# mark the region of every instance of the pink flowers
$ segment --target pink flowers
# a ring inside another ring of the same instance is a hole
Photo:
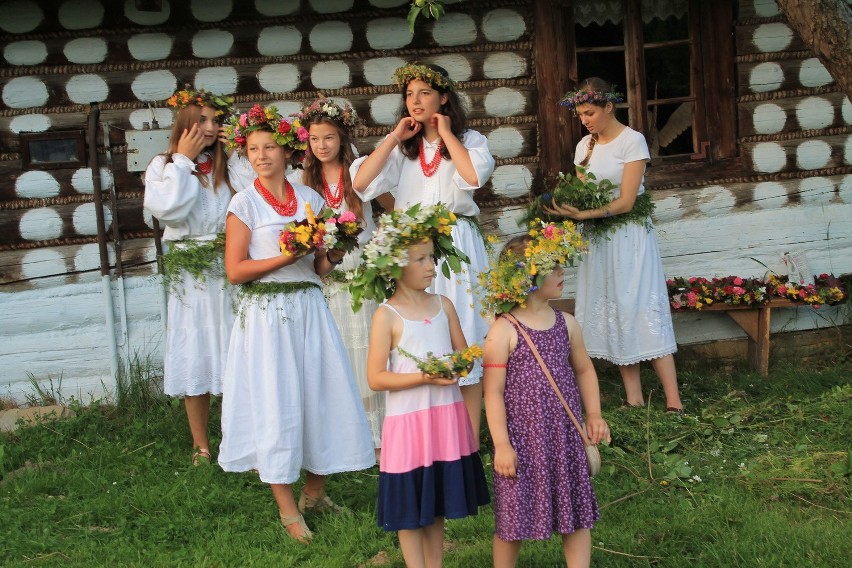
[[[299,127],[297,131],[297,137],[301,142],[305,142],[309,137],[309,133],[307,129],[303,127]]]

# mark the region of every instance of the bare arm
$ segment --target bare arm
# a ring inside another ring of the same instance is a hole
[[[555,203],[545,209],[578,221],[600,218],[626,213],[632,210],[636,200],[646,164],[645,160],[638,160],[624,164],[620,196],[604,207],[587,210],[580,210],[569,205],[559,205]]]
[[[292,264],[304,255],[293,256],[281,255],[265,259],[255,260],[248,258],[248,250],[251,237],[251,231],[248,226],[233,213],[228,213],[226,220],[225,269],[229,283],[236,285],[255,280],[280,268]]]
[[[587,433],[592,443],[596,444],[605,439],[609,442],[611,440],[608,426],[601,413],[599,384],[595,369],[585,347],[581,329],[575,318],[569,314],[564,314],[571,345],[569,362],[573,368],[582,399],[586,417],[586,427]]]
[[[497,474],[506,477],[515,477],[517,470],[517,455],[509,439],[504,396],[507,368],[486,366],[484,370],[483,383],[486,417],[495,450],[494,469]],[[511,325],[506,320],[499,318],[492,325],[485,339],[483,362],[487,365],[501,365],[506,364],[512,350],[512,339],[516,343],[517,337]]]
[[[382,142],[361,164],[355,177],[352,181],[353,189],[360,192],[365,191],[381,172],[394,148],[401,142],[410,138],[422,129],[422,125],[411,117],[404,117],[395,128]]]

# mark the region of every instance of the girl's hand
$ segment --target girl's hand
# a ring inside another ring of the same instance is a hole
[[[404,141],[413,137],[422,129],[422,124],[418,122],[412,117],[403,117],[394,130],[393,135],[397,137],[400,142]]]
[[[446,115],[435,113],[430,119],[431,124],[436,127],[439,135],[443,140],[450,136],[454,136],[451,129],[451,118]]]
[[[428,384],[439,386],[449,386],[458,383],[458,377],[449,378],[439,375],[430,375],[422,372],[423,383]]]
[[[495,446],[494,463],[493,465],[495,473],[504,477],[512,478],[516,477],[517,471],[518,461],[516,452],[510,444],[507,444],[499,446]]]
[[[579,221],[586,219],[585,212],[567,204],[561,205],[557,204],[553,199],[550,206],[543,207],[545,211],[551,214],[564,216]]]
[[[592,444],[596,445],[602,441],[606,440],[607,444],[611,442],[611,436],[608,424],[600,415],[591,415],[586,417],[586,428],[587,434]]]
[[[235,148],[228,148],[228,139],[225,133],[223,125],[218,128],[218,141],[222,144],[222,148],[223,148],[227,156],[230,157],[233,153]]]
[[[194,161],[205,147],[204,138],[196,122],[188,131],[185,128],[179,139],[177,146],[177,152]]]

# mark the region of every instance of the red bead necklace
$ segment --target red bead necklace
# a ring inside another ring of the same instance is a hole
[[[333,193],[330,187],[323,172],[321,172],[321,176],[323,185],[323,195],[328,206],[333,209],[338,209],[341,205],[343,200],[345,184],[344,179],[344,169],[341,165],[340,175],[336,189]]]
[[[425,143],[424,138],[421,138],[419,154],[420,163],[423,174],[427,177],[433,176],[438,169],[442,160],[443,140],[439,142],[432,160],[427,164],[425,160],[425,156],[424,147]]]
[[[297,206],[297,201],[294,188],[290,182],[285,179],[285,187],[286,203],[282,203],[275,198],[261,183],[259,178],[254,181],[254,186],[267,203],[281,216],[290,217],[296,214]]]
[[[212,157],[206,156],[209,158],[205,161],[196,163],[196,170],[205,175],[210,174],[213,169],[213,161]]]

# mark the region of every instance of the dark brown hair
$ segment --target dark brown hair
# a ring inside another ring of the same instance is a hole
[[[334,126],[340,138],[340,147],[337,159],[343,168],[344,188],[344,198],[348,209],[361,221],[363,220],[363,203],[353,189],[349,168],[355,159],[352,149],[351,137],[347,129],[341,126],[339,122],[323,116],[309,118],[303,125],[309,132],[311,126],[317,124],[326,124]],[[302,163],[303,170],[302,179],[303,184],[314,189],[322,196],[323,192],[322,169],[322,162],[314,156],[312,152],[308,150]]]
[[[451,130],[460,140],[467,129],[467,120],[464,106],[456,91],[430,84],[431,88],[437,91],[442,95],[447,94],[447,102],[440,107],[439,112],[449,117],[451,121]],[[401,148],[403,154],[408,158],[414,160],[419,158],[420,141],[425,134],[425,129],[421,129],[416,135],[402,143]],[[410,116],[406,104],[406,92],[409,82],[402,87],[401,94],[403,105],[401,110],[400,119]],[[440,73],[445,77],[449,78],[449,73],[440,66],[429,64],[428,67]],[[444,159],[451,159],[445,144],[441,152]]]
[[[601,78],[595,77],[590,77],[581,82],[577,89],[587,91],[593,91],[601,93],[607,93],[612,90],[612,86]],[[589,162],[598,137],[596,133],[593,133],[587,147],[586,155],[578,165],[582,167],[587,166]],[[604,108],[611,102],[607,101],[590,101],[584,104],[590,104]]]
[[[202,107],[195,105],[189,105],[176,113],[169,141],[168,150],[164,153],[167,163],[173,162],[173,154],[177,152],[178,143],[184,131],[189,131],[194,124],[198,124]],[[213,161],[213,191],[216,192],[219,185],[224,182],[233,195],[235,192],[228,175],[227,163],[228,157],[222,145],[217,139],[213,144],[205,149],[211,152]],[[208,177],[196,169],[193,173],[203,187],[208,188]],[[220,124],[221,118],[216,118],[216,123]]]

